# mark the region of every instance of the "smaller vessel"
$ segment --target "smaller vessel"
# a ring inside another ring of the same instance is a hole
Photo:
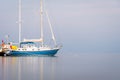
[[[10,46],[11,48],[10,43],[8,44],[4,44],[6,43],[2,40],[1,48],[0,51],[0,55],[8,55],[10,53],[11,49]]]

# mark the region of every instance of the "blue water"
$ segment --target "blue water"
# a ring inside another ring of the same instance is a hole
[[[36,56],[10,57],[0,57],[0,80],[120,80],[120,54],[116,53],[59,53],[54,57],[48,57]]]

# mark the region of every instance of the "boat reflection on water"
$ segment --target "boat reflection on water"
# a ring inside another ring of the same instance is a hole
[[[55,75],[56,69],[55,71],[57,57],[0,57],[0,78],[3,78],[0,80],[55,80]]]

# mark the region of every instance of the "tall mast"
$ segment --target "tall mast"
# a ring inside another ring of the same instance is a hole
[[[40,25],[41,29],[41,39],[43,40],[43,37],[44,39],[43,34],[43,1],[41,0],[40,3],[40,17],[41,17],[40,21],[41,27]],[[42,42],[42,47],[44,45],[44,41],[43,41]]]
[[[19,28],[19,44],[21,41],[21,30],[22,24],[22,20],[21,15],[22,17],[21,8],[21,0],[19,0],[19,12],[18,16],[19,16],[18,22]]]

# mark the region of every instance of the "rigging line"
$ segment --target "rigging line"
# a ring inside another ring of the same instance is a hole
[[[52,23],[51,25],[50,19],[48,15],[47,10],[46,13],[49,25],[52,36],[52,38],[54,42],[55,45],[57,45],[54,33],[52,27]]]

